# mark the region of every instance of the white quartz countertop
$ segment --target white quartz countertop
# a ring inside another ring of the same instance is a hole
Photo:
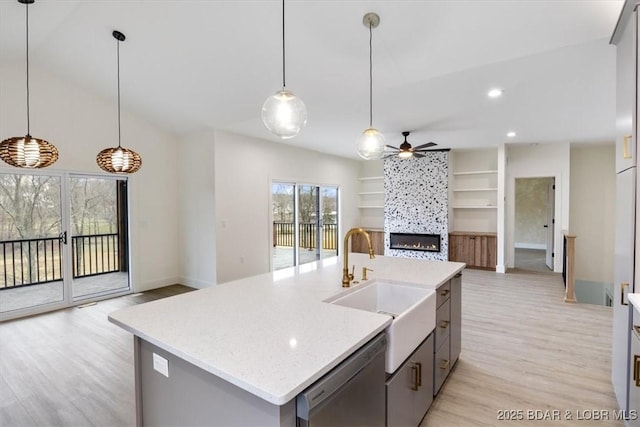
[[[341,288],[342,258],[334,257],[313,263],[217,285],[212,287],[126,308],[109,314],[109,320],[137,336],[273,404],[284,405],[385,328],[392,322],[389,316],[322,302],[363,284]],[[364,265],[374,271],[368,273],[369,280],[382,279],[413,283],[434,289],[462,270],[465,263],[434,261],[379,256],[371,260],[365,254],[349,254],[350,265],[356,265],[356,281]]]
[[[638,310],[640,310],[640,293],[631,293],[629,294],[628,295],[628,299],[633,306]]]

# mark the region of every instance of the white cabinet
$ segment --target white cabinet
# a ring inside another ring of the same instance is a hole
[[[612,356],[612,381],[620,409],[627,410],[630,373],[630,320],[627,293],[640,290],[636,285],[640,271],[640,251],[636,246],[639,229],[635,215],[638,209],[636,159],[637,114],[638,72],[637,67],[638,45],[637,10],[638,0],[626,0],[612,38],[612,43],[616,45],[616,169],[617,173],[616,186],[616,217],[614,279]]]

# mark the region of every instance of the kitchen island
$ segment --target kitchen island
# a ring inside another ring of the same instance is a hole
[[[378,257],[371,259],[361,254],[350,254],[350,264],[356,266],[356,274],[364,267],[371,269],[369,280],[344,289],[341,285],[342,265],[337,257],[232,282],[120,310],[111,314],[108,319],[133,334],[136,371],[136,401],[138,425],[172,424],[171,417],[184,422],[186,418],[206,425],[205,418],[224,414],[225,425],[295,425],[295,397],[384,330],[393,321],[390,316],[324,302],[344,292],[351,292],[373,280],[387,280],[410,283],[433,289],[448,281],[464,268],[464,263],[420,260],[391,257]]]

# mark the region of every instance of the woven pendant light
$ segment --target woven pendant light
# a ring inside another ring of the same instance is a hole
[[[29,76],[29,27],[28,6],[36,0],[18,0],[18,2],[26,5],[26,86],[27,126],[27,133],[25,136],[8,138],[0,142],[0,159],[11,166],[23,168],[43,168],[49,166],[57,161],[58,157],[58,150],[54,145],[43,139],[30,136],[30,109]]]
[[[140,155],[134,151],[121,146],[121,122],[120,99],[120,69],[119,52],[120,42],[125,41],[125,35],[117,30],[112,32],[112,36],[117,40],[117,60],[118,106],[118,147],[108,148],[101,151],[97,156],[96,160],[99,167],[105,171],[111,173],[124,174],[137,172],[140,168],[142,164],[142,160]]]

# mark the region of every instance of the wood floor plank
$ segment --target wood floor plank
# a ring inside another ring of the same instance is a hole
[[[623,426],[624,422],[613,419],[617,406],[610,380],[612,309],[608,307],[563,303],[564,288],[559,274],[516,271],[504,274],[466,269],[463,275],[462,328],[462,353],[456,367],[423,421],[422,426],[456,426],[465,427],[511,425],[588,426]],[[520,420],[499,420],[500,411],[510,411]],[[586,418],[606,416],[611,419],[590,420]],[[544,419],[545,414],[553,419]]]

